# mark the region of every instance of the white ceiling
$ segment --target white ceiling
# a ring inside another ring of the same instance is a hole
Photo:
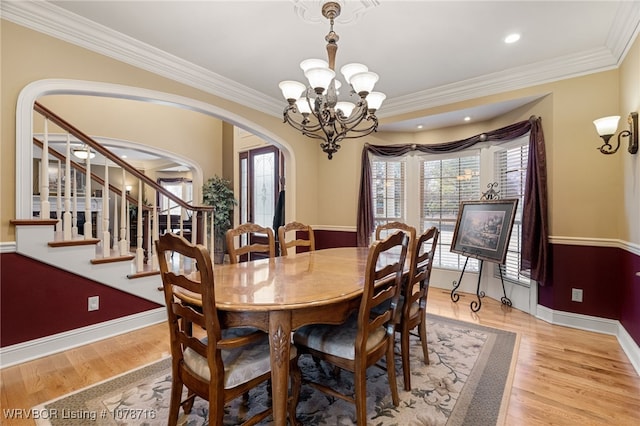
[[[570,77],[611,69],[619,65],[640,27],[640,1],[435,1],[357,0],[344,2],[341,16],[337,18],[334,29],[339,36],[336,69],[348,62],[362,62],[381,77],[375,89],[388,95],[377,115],[381,120],[380,130],[416,131],[415,125],[424,124],[424,129],[459,124],[465,115],[476,121],[491,118],[532,100],[520,99],[474,109],[398,122],[393,117],[424,109]],[[3,18],[35,29],[276,116],[281,116],[285,103],[278,88],[280,80],[304,80],[298,62],[311,57],[326,58],[324,38],[330,27],[319,11],[325,0],[199,1],[102,1],[92,0],[33,2],[2,0]],[[521,34],[520,42],[506,45],[502,39],[513,31]]]

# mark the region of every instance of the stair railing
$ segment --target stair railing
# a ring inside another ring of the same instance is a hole
[[[65,163],[64,190],[61,186],[62,176],[58,166],[57,210],[56,215],[58,221],[56,232],[57,238],[67,241],[80,238],[77,226],[78,172],[85,175],[84,223],[83,232],[83,239],[93,239],[92,207],[94,203],[91,196],[91,181],[96,182],[103,187],[102,196],[102,208],[97,211],[96,234],[102,247],[101,257],[106,258],[111,256],[111,236],[109,230],[112,224],[117,240],[114,244],[115,250],[122,256],[129,251],[130,219],[128,212],[128,205],[136,206],[137,214],[135,263],[137,272],[144,272],[146,263],[148,270],[156,271],[158,265],[153,243],[159,234],[159,213],[154,201],[153,206],[146,206],[143,201],[143,189],[145,185],[157,193],[164,195],[182,209],[181,218],[184,212],[191,212],[192,222],[191,241],[205,244],[213,254],[213,238],[207,240],[206,235],[213,235],[213,206],[194,206],[169,191],[102,145],[36,101],[33,110],[44,117],[44,141],[33,138],[34,144],[42,149],[40,197],[40,217],[48,219],[50,215],[49,188],[48,178],[49,172],[49,154],[57,159],[60,165]],[[49,138],[48,125],[49,121],[67,132],[66,155],[48,148]],[[86,145],[86,167],[71,159],[71,135]],[[91,172],[91,150],[98,152],[105,158],[105,175],[103,179]],[[109,160],[122,169],[122,187],[118,188],[109,183]],[[125,178],[127,173],[136,178],[138,185],[138,198],[133,198],[125,188]],[[113,197],[114,213],[118,210],[118,197],[120,197],[120,218],[119,223],[117,212],[112,223],[109,216],[112,194],[116,195]],[[63,208],[61,194],[65,194]],[[180,224],[181,233],[183,225],[181,219]]]

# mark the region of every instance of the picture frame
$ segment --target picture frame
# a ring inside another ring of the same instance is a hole
[[[504,264],[507,252],[518,203],[518,199],[500,199],[497,200],[465,201],[461,202],[451,245],[450,251],[465,256],[500,264]]]

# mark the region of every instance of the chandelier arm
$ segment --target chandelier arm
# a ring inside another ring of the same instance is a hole
[[[361,110],[357,114],[353,114],[349,118],[343,119],[338,116],[337,115],[336,119],[342,127],[355,127],[366,118],[368,119],[368,115],[367,110]]]
[[[285,110],[284,117],[284,121],[290,125],[296,130],[301,132],[305,136],[312,138],[327,141],[329,136],[323,126],[319,123],[312,126],[302,124],[293,119],[288,113],[294,109],[288,107],[288,110]],[[323,134],[317,134],[321,129]],[[317,118],[318,117],[314,115]]]
[[[368,127],[358,129],[354,126],[350,127],[347,131],[342,133],[352,133],[356,135],[351,136],[347,134],[344,137],[344,139],[352,139],[362,137],[367,135],[373,132],[377,131],[378,121],[376,117],[372,115],[372,116],[367,117],[367,121],[372,121]]]
[[[299,122],[294,119],[289,113],[296,113],[297,109],[293,106],[286,106],[283,115],[284,121],[290,125],[295,129],[299,131],[309,131],[314,132],[320,130],[321,126],[317,124],[310,127],[308,124],[302,124],[305,122]]]

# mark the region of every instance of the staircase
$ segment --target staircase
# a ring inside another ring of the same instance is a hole
[[[206,235],[211,235],[213,208],[209,206],[196,206],[176,196],[104,146],[36,101],[33,111],[44,118],[43,140],[33,137],[34,146],[41,150],[40,169],[35,175],[42,176],[38,194],[34,194],[31,209],[12,221],[16,229],[16,249],[18,253],[105,285],[159,304],[165,304],[153,243],[160,233],[178,229],[181,234],[190,236],[191,241],[207,245]],[[67,132],[66,154],[49,148],[49,123]],[[146,200],[156,200],[157,193],[172,201],[173,211],[161,212],[157,205],[146,205]],[[100,177],[91,172],[91,155],[96,153],[103,156],[104,176]],[[65,173],[58,172],[56,197],[50,197],[50,161]],[[72,140],[90,157],[82,164],[71,160]],[[125,180],[130,184],[134,179],[138,195],[136,199],[125,186]],[[109,183],[109,173],[121,177],[121,188]],[[136,223],[130,223],[129,207],[136,209]],[[191,217],[190,223],[191,229],[183,228],[182,217]],[[78,181],[85,182],[86,188],[78,188]],[[84,224],[80,223],[79,214],[88,220]],[[94,192],[102,192],[98,197],[92,197]],[[131,227],[137,235],[131,237]],[[39,212],[39,217],[34,217],[34,212]],[[37,161],[31,160],[30,168]],[[109,217],[110,212],[115,213],[113,218]],[[177,208],[181,214],[174,214]],[[177,268],[182,265],[178,259]]]
[[[16,252],[50,265],[70,272],[83,277],[134,295],[159,304],[164,304],[164,296],[160,289],[162,284],[157,270],[150,270],[140,273],[136,272],[135,255],[127,255],[108,258],[99,257],[100,253],[100,239],[77,239],[69,241],[56,240],[55,226],[58,220],[33,220],[13,221],[16,231]]]

